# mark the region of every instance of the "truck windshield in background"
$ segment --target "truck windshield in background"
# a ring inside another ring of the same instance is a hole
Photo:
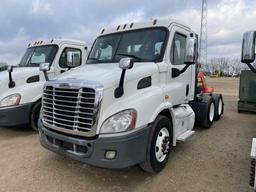
[[[49,63],[51,64],[58,50],[58,46],[56,45],[45,45],[47,46],[32,47],[27,49],[19,65],[19,66],[26,67],[32,67],[30,66],[38,67],[42,63]]]
[[[108,35],[104,35],[97,38],[94,44],[91,52],[86,63],[89,64],[106,63],[119,62],[121,58],[125,57],[129,57],[133,58],[138,62],[158,62],[162,60],[166,41],[168,32],[166,28],[160,27],[162,28],[151,28],[139,30],[135,30],[126,32],[122,32]]]

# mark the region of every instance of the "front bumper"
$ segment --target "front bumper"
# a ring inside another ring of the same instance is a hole
[[[38,125],[41,144],[45,148],[57,153],[85,163],[99,167],[115,169],[120,169],[125,168],[144,162],[146,158],[146,154],[149,135],[150,130],[151,126],[142,129],[124,136],[106,137],[99,137],[95,139],[91,140],[84,138],[77,138],[57,133],[48,129],[44,127],[40,119]],[[107,150],[116,151],[116,157],[112,160],[108,160],[104,157]]]
[[[19,106],[4,108],[0,108],[0,127],[11,127],[25,125],[29,124],[30,118],[30,112],[33,105],[33,103],[28,103],[30,104],[17,105]]]

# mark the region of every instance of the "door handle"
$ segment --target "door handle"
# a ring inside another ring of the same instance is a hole
[[[189,92],[189,84],[187,84],[186,89],[186,96],[188,96]]]

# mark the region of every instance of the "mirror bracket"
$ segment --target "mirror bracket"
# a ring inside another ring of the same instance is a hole
[[[115,90],[115,93],[114,91],[115,98],[119,98],[123,96],[124,92],[123,85],[124,85],[124,81],[126,70],[127,69],[123,69],[122,72],[120,80],[119,85]]]
[[[115,98],[119,98],[123,96],[124,92],[124,82],[126,70],[133,68],[134,63],[132,59],[130,58],[124,58],[120,60],[119,64],[119,68],[122,69],[121,78],[120,76],[119,86],[115,89],[114,94]]]
[[[248,67],[249,67],[252,72],[256,73],[256,68],[250,63],[246,63]]]
[[[8,66],[9,80],[8,88],[9,87],[10,88],[14,88],[15,87],[15,83],[12,78],[13,66]]]
[[[190,65],[191,64],[186,64],[186,66],[181,70],[180,70],[176,68],[172,68],[172,78],[175,78],[179,76],[185,72],[188,68]]]
[[[181,74],[179,69],[175,68],[172,68],[172,78],[176,78],[177,77],[181,75],[179,74]]]

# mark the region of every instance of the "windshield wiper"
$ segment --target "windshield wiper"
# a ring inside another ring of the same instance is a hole
[[[22,64],[24,65],[20,64],[17,66],[21,67],[36,67],[40,65],[40,63],[28,63],[26,64]]]
[[[119,53],[121,54],[117,54],[117,55],[130,57],[138,60],[138,61],[142,61],[144,59],[142,58],[141,58],[135,55],[129,54],[125,54]]]

